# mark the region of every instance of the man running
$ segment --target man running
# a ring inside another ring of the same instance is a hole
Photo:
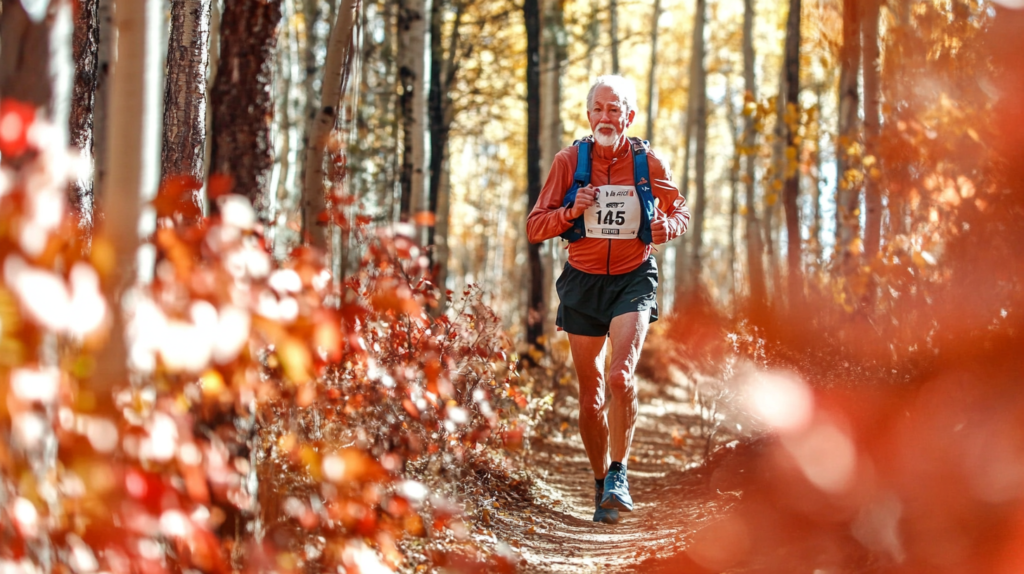
[[[567,332],[580,390],[579,425],[583,443],[595,476],[595,522],[617,523],[620,511],[631,511],[633,506],[625,474],[638,408],[634,373],[649,324],[657,319],[656,297],[658,274],[651,245],[664,243],[686,232],[690,213],[672,180],[669,168],[637,138],[627,138],[626,131],[636,118],[636,89],[630,81],[620,76],[601,76],[592,86],[587,97],[587,116],[594,135],[558,152],[536,205],[528,217],[527,230],[531,244],[561,236],[569,240],[569,259],[556,285],[560,302],[555,325]],[[612,356],[609,372],[604,373],[606,337],[611,339]],[[611,399],[606,405],[605,383],[609,386]]]

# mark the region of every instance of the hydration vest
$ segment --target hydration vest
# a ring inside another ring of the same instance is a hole
[[[650,142],[634,137],[629,138],[634,165],[634,181],[641,207],[640,211],[641,219],[637,237],[646,244],[652,243],[651,222],[655,215],[655,204],[651,186],[647,156]],[[593,137],[589,136],[581,140],[575,141],[573,145],[579,150],[573,183],[565,195],[562,205],[567,208],[573,206],[579,188],[589,185],[591,174],[591,154],[594,143]],[[583,215],[573,220],[573,226],[559,236],[571,243],[586,237],[586,229]]]

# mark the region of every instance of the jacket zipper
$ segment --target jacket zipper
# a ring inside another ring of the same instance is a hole
[[[607,239],[608,245],[606,264],[606,274],[610,276],[610,259],[611,251],[612,239]],[[612,185],[612,179],[611,177],[612,167],[617,158],[613,158],[609,163],[607,171],[607,175],[608,185]]]

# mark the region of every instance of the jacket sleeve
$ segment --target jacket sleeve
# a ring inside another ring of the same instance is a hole
[[[528,241],[535,244],[554,237],[558,236],[572,227],[572,220],[568,218],[568,209],[562,207],[562,202],[566,193],[571,186],[575,167],[571,166],[570,151],[563,150],[556,155],[550,171],[536,203],[527,220]]]
[[[688,228],[690,219],[690,212],[685,200],[673,182],[671,171],[652,151],[649,155],[649,168],[654,196],[658,201],[658,211],[665,216],[670,240],[680,236],[685,233]]]

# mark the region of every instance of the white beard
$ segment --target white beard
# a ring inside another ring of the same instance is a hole
[[[621,136],[615,128],[615,127],[609,124],[599,124],[594,131],[595,142],[602,146],[609,147],[613,146]],[[611,128],[614,132],[610,135],[604,135],[598,132],[600,129],[606,127]]]

